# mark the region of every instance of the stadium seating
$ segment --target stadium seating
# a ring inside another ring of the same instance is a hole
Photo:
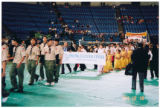
[[[50,25],[49,25],[48,21],[51,19],[56,18],[55,14],[53,13],[51,14],[48,8],[44,6],[38,5],[34,5],[19,3],[13,3],[9,2],[5,3],[5,1],[2,6],[2,18],[3,24],[7,25],[7,26],[10,30],[15,32],[17,36],[17,37],[22,38],[26,38],[32,30],[33,31],[44,31],[42,32],[47,33]]]
[[[49,22],[51,20],[55,20],[59,21],[54,11],[51,6],[47,5],[46,7],[46,5],[30,4],[11,2],[3,2],[2,7],[2,21],[9,29],[15,33],[16,33],[17,37],[24,39],[31,34],[30,33],[30,32],[35,31],[41,31],[46,34],[49,32],[49,27],[51,26]],[[116,19],[116,9],[110,6],[100,7],[68,6],[58,6],[57,10],[58,9],[62,16],[62,17],[69,27],[70,29],[75,30],[88,30],[93,34],[105,33],[105,41],[109,41],[110,36],[112,36],[116,31],[118,34],[118,23]],[[151,35],[158,35],[158,7],[154,6],[142,6],[124,5],[120,5],[119,8],[120,8],[121,16],[129,16],[133,17],[134,22],[136,22],[140,19],[144,19],[144,22],[140,24],[136,23],[132,24],[127,22],[123,22],[123,25],[124,33],[129,32],[143,32],[147,31]],[[84,40],[89,41],[93,41],[98,40],[90,35],[88,35],[76,34],[72,37],[77,41],[83,37],[84,37]],[[58,33],[62,32],[62,28],[60,23],[56,24],[54,24],[54,27],[56,27]],[[59,38],[62,40],[68,40],[70,39],[66,36],[62,37]],[[120,41],[119,37],[115,38],[113,35],[113,41]],[[76,24],[74,20],[80,21]],[[152,19],[152,22],[147,21]],[[2,33],[6,33],[4,31],[4,29]],[[101,41],[103,39],[97,39]]]
[[[141,32],[145,32],[147,30],[146,25],[145,23],[139,24],[137,23],[139,19],[143,19],[143,17],[139,9],[139,6],[125,5],[121,5],[120,7],[121,15],[124,16],[128,16],[133,17],[134,24],[133,22],[133,24],[131,23],[126,22],[128,21],[123,22],[124,28],[124,33],[129,32],[135,32],[136,33]]]
[[[146,25],[148,29],[148,33],[151,35],[157,36],[159,34],[158,31],[158,22],[159,22],[157,18],[158,16],[158,7],[156,6],[142,6],[140,7],[142,11],[142,15],[143,14],[145,21],[146,19]]]
[[[105,33],[112,34],[116,32],[118,32],[118,27],[117,22],[115,18],[115,11],[112,7],[106,6],[108,7],[85,7],[73,6],[67,7],[63,6],[59,6],[58,9],[62,14],[62,16],[67,24],[69,25],[69,27],[75,30],[90,30],[92,34],[93,33]],[[84,36],[86,41],[87,40],[95,41],[95,38]],[[75,36],[75,37],[77,41],[83,37],[80,35]],[[79,22],[80,23],[75,23],[74,20],[78,20]],[[83,25],[85,27],[77,26],[79,25]],[[88,25],[91,27],[87,28],[87,26]],[[108,36],[105,38],[108,39]],[[72,27],[73,26],[75,27]]]

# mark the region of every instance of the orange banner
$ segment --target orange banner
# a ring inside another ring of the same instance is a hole
[[[147,36],[147,32],[135,33],[128,32],[127,31],[126,36]]]

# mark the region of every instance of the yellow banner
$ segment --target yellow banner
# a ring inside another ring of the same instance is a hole
[[[127,31],[126,36],[147,36],[147,32],[135,33],[128,32]]]

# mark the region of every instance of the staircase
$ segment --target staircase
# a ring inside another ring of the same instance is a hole
[[[120,12],[120,8],[119,7],[116,7],[116,19],[121,18],[121,14],[120,14],[121,12]],[[124,30],[123,30],[123,23],[122,23],[122,20],[121,23],[118,22],[118,30],[120,34],[120,32],[123,32]],[[117,20],[118,21],[118,20]]]

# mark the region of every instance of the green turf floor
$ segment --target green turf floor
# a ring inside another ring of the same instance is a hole
[[[37,82],[34,86],[31,86],[27,85],[29,80],[30,75],[28,73],[26,69],[25,71],[24,88],[24,92],[23,94],[17,93],[11,93],[6,103],[2,104],[2,106],[35,106],[39,107],[42,106],[46,107],[44,106],[68,107],[72,106],[76,107],[91,106],[89,107],[96,106],[94,107],[117,106],[123,107],[128,106],[126,107],[133,106],[159,106],[159,101],[158,103],[159,97],[159,80],[156,79],[152,80],[150,78],[150,74],[148,70],[148,79],[145,83],[144,90],[144,94],[140,94],[138,79],[137,82],[137,91],[132,93],[131,88],[131,76],[125,76],[124,74],[124,70],[122,71],[115,71],[99,76],[97,76],[97,72],[92,70],[94,66],[90,65],[87,65],[87,70],[83,72],[79,71],[75,73],[71,73],[66,72],[66,74],[60,76],[60,78],[59,83],[52,87],[44,85],[45,81],[41,82]],[[11,86],[9,77],[8,73],[10,69],[10,63],[7,67],[7,75],[6,79],[7,87],[5,88],[9,89]],[[39,73],[39,69],[37,67],[37,73]],[[65,70],[68,71],[68,69]]]

